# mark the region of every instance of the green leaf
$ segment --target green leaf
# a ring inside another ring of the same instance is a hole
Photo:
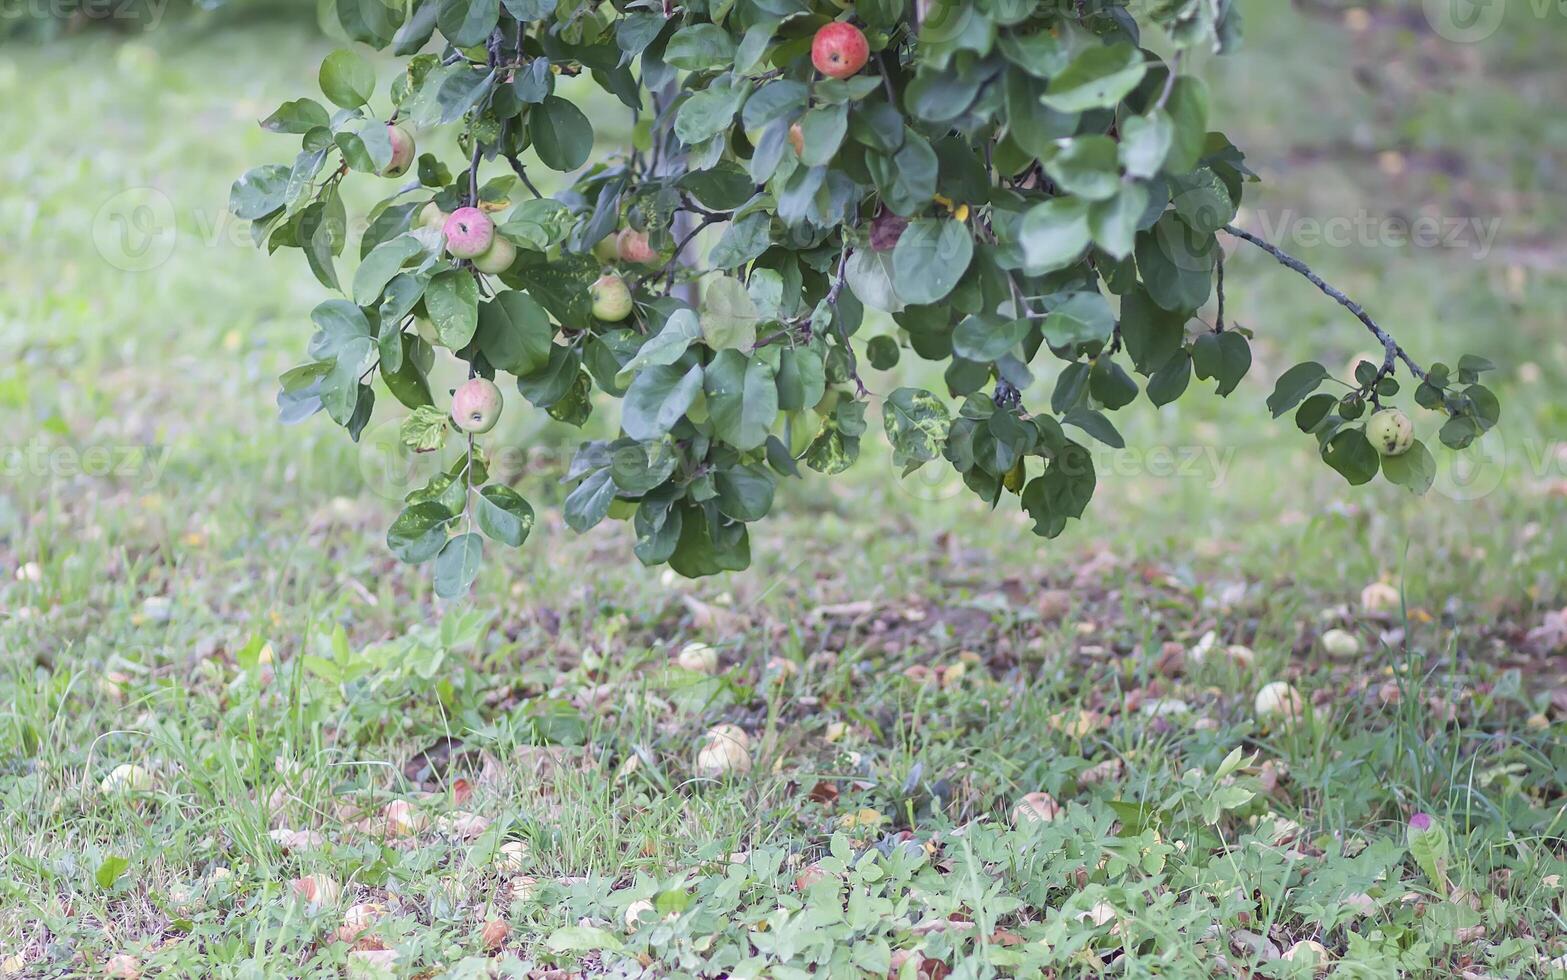
[[[1295,423],[1302,432],[1309,433],[1316,431],[1328,417],[1338,403],[1338,399],[1327,393],[1318,393],[1306,398],[1300,405],[1296,412]]]
[[[320,67],[318,78],[323,93],[334,103],[346,109],[353,109],[368,103],[374,93],[375,77],[373,69],[360,55],[350,49],[339,49],[328,55]]]
[[[283,207],[286,203],[292,167],[282,164],[273,164],[255,168],[242,175],[231,187],[229,208],[234,215],[243,220],[258,220]]]
[[[363,308],[376,305],[388,283],[397,275],[407,261],[422,252],[424,247],[418,239],[410,235],[402,235],[377,246],[361,262],[355,273],[353,284],[354,301]]]
[[[714,350],[735,349],[749,349],[755,344],[758,320],[758,313],[744,283],[733,277],[719,276],[709,280],[703,292],[700,324],[705,343]]]
[[[1326,368],[1316,362],[1304,362],[1293,367],[1278,379],[1273,394],[1267,399],[1267,406],[1274,419],[1289,411],[1314,392],[1330,375]]]
[[[755,465],[745,465],[719,471],[714,480],[717,493],[715,499],[718,509],[724,516],[736,521],[753,522],[764,518],[771,509],[775,493],[775,485],[773,480],[762,467]]]
[[[466,595],[478,574],[483,560],[483,541],[479,534],[470,532],[451,538],[436,557],[434,571],[434,585],[437,596],[448,599]]]
[[[1122,298],[1119,324],[1124,345],[1137,371],[1149,376],[1167,361],[1185,342],[1185,325],[1188,319],[1187,314],[1168,312],[1152,301],[1145,289],[1139,287],[1133,289]]]
[[[931,304],[942,300],[953,290],[971,262],[973,253],[973,237],[968,227],[959,221],[947,219],[920,219],[910,222],[893,251],[893,281],[899,295],[905,302],[915,304]]]
[[[473,338],[479,322],[479,294],[474,277],[464,269],[450,269],[435,276],[427,286],[424,297],[425,307],[442,345],[454,351],[466,347]]]
[[[708,261],[710,268],[726,270],[737,268],[761,256],[772,244],[772,217],[766,210],[758,210],[730,223],[725,229],[720,239],[709,252]]]
[[[549,365],[552,352],[554,328],[545,309],[523,291],[508,290],[477,308],[477,332],[478,346],[493,367],[520,376],[532,375]],[[450,345],[456,350],[464,344]],[[443,343],[447,336],[442,332]]]
[[[1177,212],[1195,232],[1201,235],[1212,234],[1231,222],[1236,216],[1236,205],[1224,183],[1210,167],[1200,167],[1190,173],[1170,179],[1171,202]]]
[[[444,444],[448,431],[448,414],[432,405],[418,408],[401,422],[399,437],[401,444],[415,452],[429,452],[439,448]]]
[[[691,146],[696,146],[728,130],[750,90],[750,84],[736,78],[727,84],[713,84],[687,98],[676,113],[674,127],[676,135],[681,141]]]
[[[1088,202],[1068,196],[1055,198],[1034,206],[1024,215],[1019,228],[1019,239],[1028,275],[1040,275],[1067,267],[1078,260],[1090,243],[1091,233],[1088,218]]]
[[[1234,331],[1226,331],[1221,333],[1207,333],[1200,337],[1194,346],[1193,354],[1195,373],[1200,379],[1218,379],[1216,393],[1222,397],[1232,393],[1249,371],[1252,364],[1252,354],[1250,344],[1246,337]]]
[[[1129,117],[1123,122],[1120,133],[1119,154],[1121,163],[1128,175],[1141,178],[1152,178],[1163,168],[1173,142],[1175,127],[1168,113],[1157,107],[1147,115]]]
[[[1171,145],[1165,162],[1165,169],[1172,174],[1186,173],[1195,167],[1201,158],[1207,138],[1207,126],[1210,98],[1206,83],[1200,78],[1193,76],[1181,76],[1175,80],[1166,108],[1173,124]]]
[[[1131,254],[1135,246],[1138,225],[1149,204],[1148,188],[1139,183],[1119,183],[1119,191],[1111,198],[1094,203],[1089,209],[1088,222],[1094,243],[1117,260],[1124,259]]]
[[[733,64],[736,51],[735,42],[728,31],[715,24],[707,23],[698,23],[683,28],[675,33],[666,44],[663,61],[676,68],[697,71],[726,67]]]
[[[487,39],[498,23],[499,13],[499,0],[438,0],[437,24],[442,34],[456,46],[465,47],[481,44]]]
[[[1178,351],[1160,368],[1151,376],[1146,386],[1147,395],[1154,405],[1161,406],[1174,402],[1184,393],[1190,382],[1192,370],[1192,358],[1184,349]]]
[[[1102,201],[1115,197],[1121,186],[1116,142],[1108,136],[1092,134],[1070,139],[1043,161],[1046,172],[1062,190],[1087,200]]]
[[[716,437],[743,452],[759,448],[766,442],[768,432],[778,413],[778,396],[774,368],[760,357],[750,358],[736,350],[722,350],[717,353],[703,372],[703,386]]]
[[[698,363],[684,369],[672,364],[651,364],[639,369],[627,390],[622,405],[621,426],[628,436],[640,442],[659,439],[684,417],[703,387],[703,367]]]
[[[260,123],[261,127],[273,133],[304,134],[317,127],[327,127],[330,123],[330,118],[325,108],[314,100],[306,98],[286,102]]]
[[[557,96],[550,96],[527,114],[534,150],[545,165],[557,171],[572,171],[585,163],[593,147],[594,131],[586,115],[575,104]]]
[[[388,530],[387,546],[398,560],[411,564],[419,564],[437,556],[448,541],[447,525],[454,517],[444,505],[433,501],[423,501],[409,506],[402,511]]]
[[[951,416],[945,403],[929,391],[904,387],[891,393],[883,405],[883,421],[888,440],[893,449],[895,465],[902,467],[906,473],[941,455],[951,424]]]
[[[1325,462],[1344,477],[1351,485],[1358,486],[1367,483],[1377,475],[1381,465],[1380,456],[1360,428],[1346,428],[1334,435],[1322,448],[1321,454]]]
[[[1110,356],[1102,356],[1095,359],[1090,375],[1089,385],[1091,394],[1106,409],[1114,411],[1126,406],[1136,399],[1139,390],[1136,381]]]
[[[911,217],[927,209],[936,192],[939,167],[939,158],[929,143],[912,130],[906,130],[902,146],[895,154],[873,153],[867,154],[866,163],[875,184],[889,209],[903,217]]]
[[[848,118],[848,105],[839,104],[814,108],[805,113],[800,122],[802,133],[802,145],[801,162],[808,166],[824,166],[831,163],[843,142],[847,130]]]
[[[475,514],[478,526],[489,538],[513,547],[520,547],[525,541],[535,524],[535,514],[530,504],[514,490],[504,485],[492,484],[483,488],[478,495],[475,506]]]
[[[1046,340],[1052,347],[1070,350],[1080,344],[1107,343],[1114,332],[1115,316],[1104,296],[1097,292],[1076,292],[1055,305],[1040,326]]]
[[[606,468],[592,473],[567,496],[563,506],[563,518],[570,528],[579,533],[583,533],[600,523],[607,515],[616,493],[616,487],[611,478],[610,470]]]
[[[570,926],[560,928],[551,933],[546,940],[546,944],[555,953],[582,952],[601,950],[618,950],[622,948],[622,944],[616,936],[604,929],[590,926]]]
[[[1111,448],[1118,449],[1126,448],[1124,439],[1108,418],[1098,411],[1085,409],[1076,409],[1063,416],[1062,422],[1080,429],[1096,440]]]
[[[1415,440],[1408,451],[1398,456],[1383,456],[1381,462],[1383,474],[1390,482],[1404,487],[1417,495],[1424,495],[1433,485],[1437,470],[1436,462],[1430,451],[1421,440]]]
[[[952,348],[958,355],[971,361],[986,362],[997,360],[1010,351],[1026,337],[1032,324],[1026,319],[1007,319],[998,315],[980,313],[969,316],[959,323],[952,335]]]
[[[1113,107],[1136,87],[1148,70],[1142,54],[1135,46],[1123,42],[1110,45],[1091,46],[1082,51],[1064,71],[1052,78],[1041,101],[1046,105],[1061,112],[1081,112],[1086,110]]]
[[[130,860],[120,855],[109,855],[104,858],[94,873],[94,879],[99,888],[106,891],[112,887],[130,866]]]
[[[701,324],[696,314],[691,310],[682,308],[669,316],[660,332],[647,340],[637,352],[620,370],[616,376],[617,384],[628,385],[637,373],[649,365],[672,365],[683,356],[691,344],[703,338]]]
[[[1218,247],[1212,235],[1199,234],[1175,213],[1166,213],[1153,228],[1138,235],[1135,251],[1140,274],[1150,297],[1160,306],[1169,311],[1190,312],[1202,307],[1210,295]]]

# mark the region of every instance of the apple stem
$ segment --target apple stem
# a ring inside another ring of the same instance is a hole
[[[1393,375],[1396,360],[1402,360],[1416,377],[1425,382],[1427,375],[1387,331],[1380,327],[1359,304],[1353,301],[1341,291],[1326,282],[1303,262],[1263,239],[1232,225],[1224,225],[1222,231],[1248,242],[1271,254],[1279,263],[1303,276],[1320,290],[1355,315],[1382,344],[1386,353],[1377,379]]]

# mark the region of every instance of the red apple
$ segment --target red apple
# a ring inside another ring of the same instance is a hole
[[[819,72],[831,78],[842,79],[852,76],[863,68],[869,57],[868,44],[862,32],[853,25],[841,22],[832,22],[821,27],[815,35],[812,46],[812,63]]]

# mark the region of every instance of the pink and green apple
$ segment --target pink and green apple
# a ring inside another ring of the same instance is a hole
[[[474,207],[464,207],[453,212],[445,221],[443,229],[447,250],[451,255],[459,259],[471,260],[479,257],[489,250],[496,236],[493,222],[488,215]]]
[[[502,411],[503,402],[500,390],[492,381],[484,378],[473,378],[460,385],[454,392],[452,406],[452,417],[458,429],[469,434],[484,434],[494,428]]]

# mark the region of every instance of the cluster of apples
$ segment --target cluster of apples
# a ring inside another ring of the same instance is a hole
[[[515,261],[517,254],[515,245],[497,232],[493,220],[479,208],[470,206],[460,208],[449,214],[445,213],[432,201],[420,212],[419,223],[421,227],[439,229],[442,233],[447,252],[454,258],[471,261],[475,269],[484,274],[497,275],[508,270]]]
[[[478,272],[495,276],[510,269],[517,256],[516,247],[496,230],[493,219],[478,207],[464,206],[447,215],[433,200],[420,212],[419,226],[441,230],[446,250],[455,259],[469,261]],[[812,63],[825,76],[841,80],[856,74],[868,62],[869,46],[862,32],[851,24],[835,22],[822,26],[812,41]],[[452,420],[459,430],[472,436],[487,433],[496,426],[505,403],[498,387],[489,379],[474,376],[453,391]],[[589,288],[593,316],[603,322],[618,323],[630,316],[634,305],[630,287],[618,271],[606,270]],[[657,264],[661,257],[651,245],[645,231],[629,226],[600,242],[594,253],[602,261],[644,266]],[[416,155],[416,145],[412,132],[403,124],[387,124],[393,151],[391,160],[381,174],[398,178],[408,171]],[[802,152],[803,134],[796,125],[789,134],[797,152]]]

